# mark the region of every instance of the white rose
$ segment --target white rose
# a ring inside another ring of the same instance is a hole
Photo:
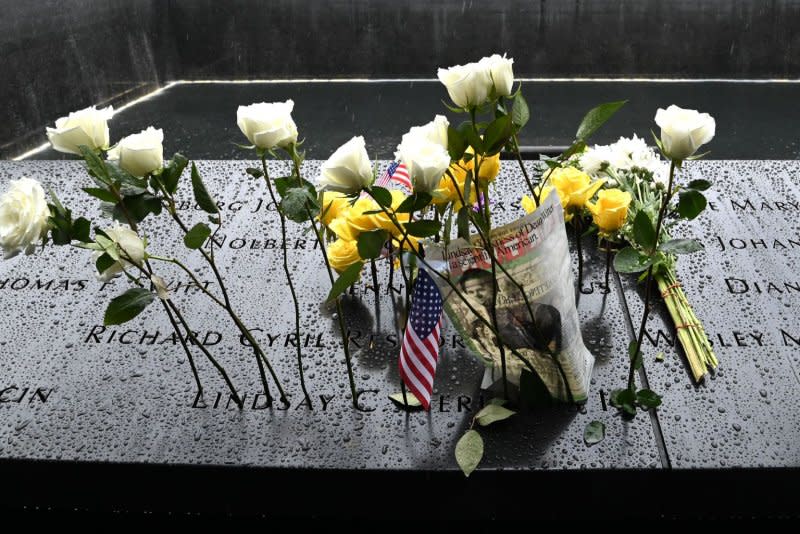
[[[357,193],[366,187],[370,186],[374,178],[372,167],[365,145],[365,139],[361,136],[356,136],[338,148],[323,165],[321,169],[321,176],[319,182],[322,190],[336,191],[347,194]]]
[[[448,151],[440,145],[423,138],[411,138],[399,147],[399,159],[407,168],[415,192],[430,192],[437,188],[443,175],[450,165],[450,157]]]
[[[715,134],[715,121],[708,113],[700,113],[695,110],[683,109],[672,104],[666,110],[659,108],[654,120],[661,129],[661,141],[666,155],[673,160],[683,160],[695,154],[699,147],[711,140]]]
[[[12,180],[8,191],[0,198],[0,246],[3,250],[5,259],[13,257],[23,250],[28,254],[32,253],[35,248],[35,242],[46,235],[49,227],[48,219],[50,213],[42,186],[35,180],[23,177],[18,180]]]
[[[84,145],[94,150],[107,149],[110,143],[108,122],[113,116],[114,111],[112,106],[98,110],[93,106],[82,110],[70,113],[69,117],[62,117],[57,120],[54,128],[46,127],[48,139],[55,150],[66,153],[80,154],[79,146]]]
[[[108,153],[108,160],[117,160],[121,168],[136,177],[141,177],[163,168],[163,130],[149,127],[138,134],[133,134],[123,138]]]
[[[295,123],[291,115],[294,103],[291,99],[284,102],[268,103],[258,103],[247,106],[239,106],[237,113],[237,124],[242,132],[252,144],[261,149],[285,148],[292,144],[296,143],[298,136],[298,131]]]
[[[102,273],[98,274],[97,278],[101,281],[106,282],[130,268],[132,263],[139,266],[143,264],[145,253],[145,248],[143,240],[132,230],[128,227],[117,223],[114,227],[102,229],[103,231],[116,246],[119,253],[120,259]],[[93,258],[95,262],[104,253],[101,251],[96,251]]]
[[[446,150],[448,146],[448,133],[449,121],[442,115],[436,115],[434,120],[422,126],[417,126],[413,127],[405,134],[404,134],[395,154],[395,159],[399,159],[402,148],[405,144],[416,142],[419,138],[440,145]]]
[[[511,95],[514,78],[513,71],[513,59],[495,54],[491,56],[482,58],[479,63],[487,70],[494,85],[495,93],[498,96],[507,96]]]
[[[483,64],[471,63],[463,66],[459,65],[445,69],[439,68],[437,74],[438,78],[445,86],[451,99],[457,106],[464,108],[481,105],[485,102],[492,88],[492,82],[490,74]]]

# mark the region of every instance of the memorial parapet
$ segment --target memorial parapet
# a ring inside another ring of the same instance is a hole
[[[401,337],[397,319],[403,280],[390,282],[382,269],[378,296],[366,276],[345,299],[345,314],[353,350],[359,408],[353,409],[333,311],[318,303],[329,287],[312,237],[292,226],[283,245],[261,181],[247,180],[243,169],[256,164],[242,161],[204,161],[197,163],[227,222],[214,247],[231,293],[286,385],[289,403],[266,401],[245,339],[222,323],[177,269],[167,279],[171,293],[189,312],[199,341],[220,353],[242,399],[238,404],[206,361],[199,364],[206,392],[199,398],[180,343],[163,314],[154,307],[122,326],[103,326],[102,314],[109,297],[121,292],[119,281],[98,282],[89,252],[50,245],[33,256],[0,263],[0,290],[5,310],[0,321],[0,456],[6,466],[49,460],[102,472],[104,465],[176,468],[223,466],[323,474],[327,471],[458,474],[452,450],[477,410],[492,397],[479,389],[483,369],[446,321],[431,411],[408,413],[397,408],[386,396],[399,390],[397,359]],[[583,243],[589,256],[577,300],[584,341],[596,359],[588,402],[580,408],[560,406],[530,410],[485,432],[487,454],[477,475],[513,471],[532,474],[549,470],[619,470],[682,467],[796,467],[800,459],[794,442],[800,426],[793,408],[798,385],[796,248],[800,239],[796,222],[798,165],[793,162],[702,162],[686,163],[687,175],[712,178],[720,186],[709,194],[710,209],[690,227],[707,249],[681,265],[680,276],[700,318],[705,322],[721,364],[718,373],[695,387],[680,353],[672,350],[673,328],[663,312],[649,322],[643,377],[665,397],[661,408],[627,422],[607,404],[609,391],[623,384],[628,369],[627,348],[641,314],[639,291],[632,276],[612,276],[611,288],[604,287],[604,260],[589,237]],[[76,214],[98,215],[75,185],[90,185],[80,162],[0,162],[2,183],[28,175],[61,192]],[[304,401],[295,378],[293,316],[278,263],[282,245],[289,249],[304,311],[301,335],[311,402]],[[497,191],[493,213],[499,225],[521,215],[518,168],[509,168]],[[170,248],[182,239],[149,221],[143,228],[157,247]],[[590,448],[583,441],[584,427],[593,419],[605,423],[606,439]],[[185,189],[179,207],[190,221],[204,216]],[[316,177],[320,161],[307,161],[303,174]],[[656,351],[666,352],[663,362],[655,359]]]

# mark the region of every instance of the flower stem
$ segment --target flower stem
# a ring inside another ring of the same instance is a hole
[[[635,348],[634,356],[631,360],[630,365],[627,387],[630,391],[635,391],[635,381],[634,379],[635,365],[639,352],[641,348],[646,327],[646,323],[650,310],[650,300],[653,275],[653,266],[651,265],[648,269],[645,281],[645,287],[644,310]],[[668,186],[659,210],[655,233],[656,237],[654,247],[650,254],[655,254],[658,244],[660,236],[660,232],[668,204],[671,198],[675,167],[675,162],[671,161]]]
[[[299,304],[288,264],[288,253],[286,245],[286,227],[285,216],[280,206],[274,193],[272,185],[269,179],[268,168],[266,161],[266,155],[262,153],[261,158],[264,175],[270,197],[278,212],[281,229],[282,241],[282,257],[283,269],[285,274],[292,298],[294,309],[297,363],[301,388],[309,408],[313,408],[311,398],[306,388],[302,360],[302,355],[300,331],[300,315]]]
[[[276,373],[265,353],[235,312],[232,305],[223,279],[214,259],[213,248],[214,237],[222,224],[219,224],[209,239],[210,247],[210,253],[200,249],[202,256],[211,269],[223,295],[224,302],[217,297],[201,284],[189,269],[178,260],[153,256],[151,258],[174,263],[188,274],[197,287],[217,304],[224,309],[245,338],[251,343],[256,359],[265,394],[270,395],[270,390],[264,370],[265,365],[276,384],[282,400],[287,398],[286,394]],[[167,209],[173,219],[186,235],[190,230],[177,213],[174,197],[167,192],[163,184],[159,184],[167,202]]]
[[[358,410],[357,393],[352,364],[352,361],[349,344],[350,340],[349,332],[346,327],[344,312],[341,300],[341,296],[337,296],[335,300],[337,313],[337,320],[342,338],[343,342],[343,348],[352,400],[353,407]],[[330,283],[332,287],[335,282],[331,265],[328,256],[324,239],[320,230],[317,225],[317,221],[311,212],[307,201],[305,205],[306,214],[316,238],[319,244]],[[293,162],[295,174],[298,180],[298,184],[302,186],[300,170],[301,158],[293,145],[289,152]]]

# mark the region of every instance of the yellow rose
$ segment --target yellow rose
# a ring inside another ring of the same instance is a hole
[[[454,176],[452,178],[446,174],[441,178],[438,188],[434,191],[433,198],[433,203],[438,204],[446,204],[452,202],[454,205],[454,210],[458,211],[463,205],[461,201],[464,195],[465,183],[467,172],[462,166],[463,162],[450,164],[450,173]],[[476,198],[475,188],[471,186],[469,203],[474,204]],[[456,183],[458,188],[456,190]]]
[[[380,229],[384,229],[395,235],[402,233],[396,226],[388,215],[379,211],[381,207],[370,197],[366,196],[358,199],[351,207],[342,210],[339,216],[330,223],[329,227],[338,237],[348,240],[356,240],[361,233]],[[391,190],[392,202],[391,206],[392,210],[396,210],[407,196],[398,190]],[[398,213],[394,216],[402,223],[409,221],[409,213]]]
[[[602,233],[608,234],[617,230],[622,227],[626,219],[629,205],[632,199],[630,194],[619,189],[607,189],[599,192],[597,202],[595,203],[587,202],[587,208],[592,214],[595,223],[599,228]]]
[[[474,152],[471,146],[466,149],[466,154],[473,155],[468,161],[460,160],[459,165],[464,168],[461,172],[466,176],[466,171],[474,171],[476,163],[480,163],[479,182],[487,182],[491,183],[496,178],[500,171],[500,155],[499,153],[489,157],[474,157]]]
[[[326,191],[322,193],[322,208],[320,213],[319,220],[326,226],[330,226],[332,221],[344,213],[349,207],[349,203],[347,197],[341,193],[330,191]]]
[[[558,195],[565,213],[565,221],[570,221],[575,213],[583,209],[586,204],[602,186],[605,181],[599,180],[592,183],[589,175],[573,167],[555,168],[550,174],[550,180]]]
[[[419,255],[420,248],[418,243],[419,239],[413,236],[408,235],[407,239],[403,240],[403,250],[411,250]],[[398,250],[400,247],[400,240],[403,239],[399,236],[397,236],[392,239],[392,243],[394,250]]]
[[[342,239],[338,239],[329,245],[327,252],[328,259],[331,267],[340,273],[344,271],[352,265],[361,260],[358,251],[356,242]]]
[[[528,215],[537,209],[536,204],[532,198],[527,195],[524,195],[521,200],[521,205]],[[533,188],[539,198],[539,204],[541,205],[546,199],[550,193],[554,188],[551,186],[547,186],[542,190],[540,186]]]

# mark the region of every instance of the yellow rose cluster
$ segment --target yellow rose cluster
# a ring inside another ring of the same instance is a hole
[[[385,230],[391,235],[394,246],[399,248],[402,241],[403,247],[417,249],[417,239],[409,235],[405,241],[401,238],[403,233],[386,213],[380,212],[380,206],[370,197],[361,197],[353,203],[342,193],[324,192],[322,198],[322,207],[319,219],[337,238],[328,246],[328,259],[333,268],[340,273],[363,258],[358,255],[357,240],[360,233],[378,230]],[[400,224],[409,222],[409,213],[396,213],[395,211],[406,198],[405,194],[398,190],[392,190],[391,210]]]
[[[603,185],[603,180],[592,182],[589,175],[573,167],[564,167],[553,170],[550,176],[551,186],[547,186],[543,189],[537,188],[536,192],[540,197],[540,202],[544,201],[550,192],[554,190],[557,194],[564,210],[565,221],[570,222],[575,215],[586,209],[592,214],[594,222],[598,227],[599,231],[606,236],[618,230],[624,225],[631,200],[631,195],[618,189],[612,189],[600,190]],[[532,213],[536,208],[535,201],[526,195],[522,199],[521,204],[526,213]],[[589,201],[597,194],[597,201],[593,203]]]
[[[452,202],[454,213],[463,207],[462,198],[472,205],[477,201],[477,194],[474,184],[470,184],[470,199],[464,199],[465,183],[470,174],[475,172],[476,162],[479,167],[479,173],[478,180],[481,187],[493,182],[500,172],[500,157],[499,153],[493,156],[483,158],[479,157],[471,157],[468,161],[462,160],[451,164],[448,172],[441,179],[438,186],[433,193],[433,203],[439,205],[445,205]],[[473,147],[467,147],[466,154],[474,155]]]

